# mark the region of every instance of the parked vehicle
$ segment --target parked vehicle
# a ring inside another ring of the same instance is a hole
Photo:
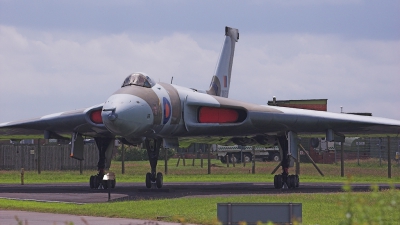
[[[252,150],[252,146],[241,146],[237,145],[231,146],[224,146],[218,145],[216,150],[218,158],[220,159],[222,163],[226,163],[227,155],[231,163],[232,162],[239,163],[244,161],[247,162],[251,162],[253,157]],[[278,146],[268,148],[259,146],[255,146],[255,159],[260,159],[263,161],[272,161],[279,162],[281,158]]]

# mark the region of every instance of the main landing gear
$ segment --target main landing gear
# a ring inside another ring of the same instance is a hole
[[[152,188],[150,187],[155,186],[158,188],[162,188],[163,184],[163,176],[161,172],[156,173],[156,169],[160,150],[162,142],[162,139],[150,139],[146,138],[144,142],[147,151],[150,164],[151,168],[151,172],[146,173],[146,187],[148,188]]]
[[[290,163],[290,156],[288,153],[289,149],[288,145],[288,141],[285,136],[281,136],[283,137],[278,137],[278,139],[283,155],[281,162],[282,170],[282,174],[275,175],[274,178],[274,186],[276,189],[280,189],[284,187],[285,183],[287,187],[288,188],[298,188],[300,183],[299,176],[297,175],[289,175],[288,171]]]
[[[274,176],[274,186],[276,189],[280,189],[283,188],[284,184],[286,184],[288,188],[295,188],[299,187],[299,176],[297,175],[290,175],[283,173]]]

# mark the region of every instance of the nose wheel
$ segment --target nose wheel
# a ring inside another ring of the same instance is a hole
[[[99,174],[90,176],[89,183],[90,188],[93,189],[102,189],[115,188],[116,184],[116,180],[110,180],[109,183],[105,180],[103,180],[103,178],[104,174],[100,173]]]

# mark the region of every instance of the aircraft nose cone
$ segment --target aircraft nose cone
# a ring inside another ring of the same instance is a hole
[[[115,135],[119,135],[124,137],[135,136],[139,136],[149,128],[153,122],[153,114],[151,109],[149,105],[142,99],[136,96],[128,94],[117,94],[110,96],[104,105],[101,116],[102,116],[103,122],[107,129]]]

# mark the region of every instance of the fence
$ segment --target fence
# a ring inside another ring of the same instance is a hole
[[[26,170],[38,170],[38,145],[0,145],[0,170],[18,170],[22,168]],[[69,157],[71,145],[40,145],[40,166],[41,170],[80,170],[80,161]],[[82,162],[82,169],[87,170],[96,169],[98,160],[98,151],[96,145],[92,144],[88,144],[84,146],[84,159]]]
[[[354,160],[377,159],[380,161],[387,161],[388,157],[388,141],[387,137],[383,138],[361,138],[355,139],[350,143],[344,143],[344,160]],[[340,162],[341,152],[341,146],[339,142],[334,144],[334,150],[329,151],[317,151],[312,148],[310,144],[310,140],[306,138],[300,142],[306,150],[311,150],[310,154],[314,161],[318,163],[328,163]],[[390,156],[391,160],[396,160],[396,153],[399,154],[400,150],[400,137],[391,137],[390,140]],[[308,160],[303,156],[301,161],[307,162]]]

